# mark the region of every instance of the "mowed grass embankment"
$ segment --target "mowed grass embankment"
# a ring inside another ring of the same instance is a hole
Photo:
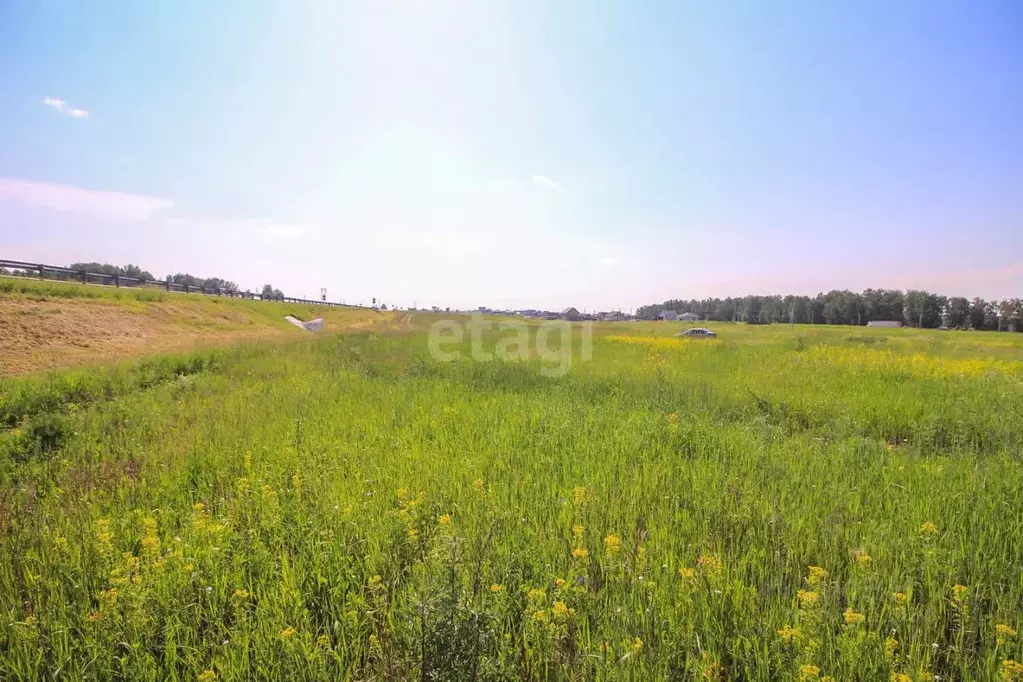
[[[282,319],[289,313],[304,319],[324,316],[329,330],[379,322],[390,317],[365,309],[286,304],[167,292],[156,289],[131,289],[0,277],[0,376],[20,374],[34,370],[76,366],[101,361],[115,361],[146,355],[193,350],[244,341],[297,338],[306,333]]]
[[[541,360],[474,362],[465,341],[460,360],[443,364],[429,356],[425,331],[388,335],[367,331],[209,351],[83,374],[7,379],[0,384],[8,428],[0,434],[0,668],[10,680],[50,676],[139,679],[580,679],[840,680],[1018,679],[1023,652],[1017,631],[1023,623],[1023,335],[720,325],[718,341],[675,341],[671,324],[598,325],[590,362],[576,358],[565,377],[541,377]],[[505,332],[485,336],[490,349]]]

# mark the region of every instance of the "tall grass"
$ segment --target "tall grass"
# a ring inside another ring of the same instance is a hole
[[[597,337],[592,359],[558,380],[541,377],[537,360],[515,363],[434,362],[422,334],[335,336],[287,346],[253,346],[224,354],[193,372],[166,371],[162,381],[110,380],[119,389],[90,391],[95,400],[22,401],[47,410],[20,409],[7,442],[55,429],[61,437],[46,451],[8,447],[0,506],[0,665],[5,678],[242,679],[896,679],[1019,679],[1023,612],[1023,384],[1012,363],[1023,359],[1019,345],[986,353],[982,337],[959,336],[934,344],[924,333],[888,334],[896,343],[857,343],[848,331],[724,328],[718,342],[622,341],[664,338],[664,327],[636,325]],[[37,391],[30,379],[3,384],[6,395]],[[1002,362],[975,370],[968,358]]]

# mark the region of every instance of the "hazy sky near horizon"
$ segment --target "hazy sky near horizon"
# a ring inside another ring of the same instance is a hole
[[[14,0],[0,5],[0,257],[61,264],[73,261],[133,262],[160,276],[176,272],[223,277],[255,290],[268,280],[290,295],[314,297],[326,286],[330,300],[449,306],[628,308],[669,298],[754,293],[812,293],[833,288],[922,287],[942,293],[995,298],[1023,295],[1023,4],[1014,1],[622,2],[511,0],[265,0],[90,2]]]

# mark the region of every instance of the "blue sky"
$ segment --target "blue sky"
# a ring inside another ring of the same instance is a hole
[[[137,263],[159,275],[180,271],[220,276],[254,289],[269,281],[293,295],[315,296],[325,286],[331,299],[406,305],[626,308],[674,297],[920,286],[944,293],[998,297],[1023,295],[1023,6],[1016,2],[576,2],[432,0],[84,3],[43,1],[0,3],[0,257],[59,263],[82,260]]]

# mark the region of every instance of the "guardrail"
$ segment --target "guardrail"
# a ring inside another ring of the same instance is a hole
[[[325,301],[290,297],[274,298],[265,298],[260,294],[218,288],[210,289],[167,281],[152,280],[102,273],[97,273],[50,265],[0,259],[0,268],[22,271],[22,276],[37,278],[41,280],[47,279],[47,273],[54,275],[62,275],[64,281],[72,280],[85,284],[94,284],[118,287],[159,288],[169,292],[210,295],[251,300],[264,300],[334,307],[366,308],[362,306]]]

